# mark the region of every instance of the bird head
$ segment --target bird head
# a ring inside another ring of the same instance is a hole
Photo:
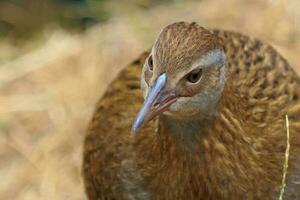
[[[150,55],[146,58],[141,75],[141,87],[145,101],[140,111],[132,128],[132,132],[136,132],[141,126],[160,114],[170,115],[180,118],[192,118],[199,114],[204,115],[208,115],[216,105],[220,97],[223,90],[226,78],[226,60],[222,40],[217,36],[208,30],[194,23],[178,22],[169,25],[162,30],[153,46]]]

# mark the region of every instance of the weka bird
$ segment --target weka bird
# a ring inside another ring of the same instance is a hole
[[[218,30],[210,31],[194,23],[179,22],[169,25],[162,30],[150,53],[145,53],[137,60],[125,68],[108,88],[107,92],[98,104],[85,139],[83,169],[86,192],[89,199],[209,199],[213,200],[222,199],[277,199],[280,191],[286,147],[286,130],[285,115],[288,115],[290,123],[290,155],[284,199],[300,199],[300,105],[300,79],[284,58],[270,46],[258,40],[236,33]],[[134,123],[139,107],[141,109]]]

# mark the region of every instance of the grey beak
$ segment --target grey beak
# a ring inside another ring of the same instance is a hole
[[[145,100],[143,105],[138,114],[132,128],[132,132],[135,133],[137,132],[139,128],[143,125],[144,122],[148,121],[151,116],[151,114],[154,112],[151,112],[151,108],[156,99],[159,95],[162,90],[166,84],[166,79],[167,81],[166,74],[167,73],[163,73],[157,78],[154,84],[149,90],[149,92]]]

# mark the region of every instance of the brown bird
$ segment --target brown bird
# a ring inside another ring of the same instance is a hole
[[[280,191],[285,159],[287,128],[284,115],[288,115],[290,123],[289,130],[291,134],[287,176],[284,199],[300,199],[300,84],[300,79],[284,58],[269,45],[258,40],[238,33],[218,30],[211,31],[194,23],[178,22],[164,28],[155,42],[151,51],[145,53],[137,60],[125,68],[108,88],[106,94],[99,101],[85,139],[83,169],[86,192],[89,199],[206,199],[213,200],[226,199],[230,200],[239,199],[278,199]]]

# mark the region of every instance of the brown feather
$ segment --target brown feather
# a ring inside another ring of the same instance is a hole
[[[145,52],[135,61],[124,69],[108,88],[106,94],[99,101],[87,132],[84,148],[83,172],[86,190],[89,199],[261,199],[275,199],[279,196],[286,143],[285,113],[290,117],[291,149],[285,199],[300,199],[300,160],[298,156],[300,152],[300,79],[284,58],[270,46],[256,39],[232,32],[217,30],[212,32],[218,40],[202,39],[208,37],[211,32],[194,24],[179,23],[175,26],[165,29],[164,37],[159,39],[165,41],[176,42],[177,48],[164,47],[159,49],[164,52],[157,52],[157,62],[167,63],[171,66],[179,66],[172,63],[174,59],[180,60],[181,66],[190,64],[190,58],[180,58],[181,52],[192,45],[197,45],[197,54],[207,48],[211,49],[224,46],[226,55],[228,72],[225,87],[217,107],[217,113],[213,120],[201,121],[201,132],[188,139],[185,134],[173,135],[167,118],[163,115],[148,124],[136,135],[130,133],[132,123],[143,101],[142,95],[139,88],[142,66],[149,53]],[[174,34],[173,29],[184,31],[180,34],[199,34],[199,41],[188,41],[183,45],[180,37]],[[184,129],[190,122],[177,120],[176,125]],[[190,52],[190,56],[197,56],[195,52]],[[176,72],[181,69],[167,68]],[[158,41],[158,45],[168,43]],[[188,140],[195,141],[191,144]]]

